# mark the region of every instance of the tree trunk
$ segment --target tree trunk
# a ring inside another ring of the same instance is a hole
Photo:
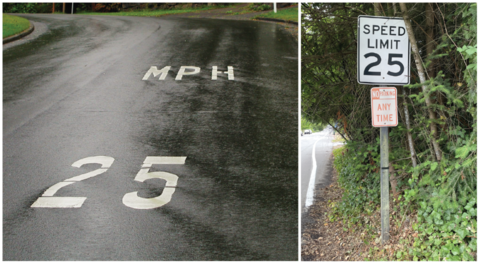
[[[435,46],[434,35],[434,13],[432,3],[426,3],[425,5],[426,19],[426,49],[427,53],[426,55],[428,56],[432,54]],[[429,79],[430,78],[434,78],[434,62],[430,63],[427,70]]]
[[[431,103],[430,96],[428,96],[428,87],[424,84],[426,80],[424,67],[423,67],[416,40],[410,21],[405,3],[399,3],[403,16],[407,30],[408,35],[410,40],[413,54],[415,58],[415,62],[419,77],[422,84],[422,90],[425,96],[425,101],[427,106],[429,117],[432,121],[436,119],[435,114],[431,108]],[[433,136],[432,141],[437,162],[441,160],[441,151],[438,143],[436,139],[438,135],[436,124],[431,121],[430,126],[431,135]]]
[[[435,27],[435,15],[433,5],[433,3],[425,3],[426,23],[426,42],[427,40],[426,46],[427,56],[430,56],[433,52],[435,47],[435,43],[434,39],[435,35],[434,31]],[[430,78],[435,78],[436,72],[435,70],[436,60],[432,60],[427,69],[429,79]],[[436,96],[437,100],[437,104],[444,105],[443,94],[438,90]]]
[[[405,88],[401,88],[403,95],[403,103],[405,122],[407,130],[407,136],[410,153],[411,158],[413,166],[414,167],[418,166],[417,165],[415,151],[412,136],[410,130],[411,129],[410,122],[408,107],[406,99],[407,95],[405,91]]]
[[[382,16],[381,7],[381,3],[374,3],[375,16]]]

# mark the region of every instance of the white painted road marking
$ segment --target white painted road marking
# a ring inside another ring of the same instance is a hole
[[[314,143],[312,151],[312,168],[309,182],[307,190],[305,205],[306,208],[310,207],[313,204],[314,196],[315,181],[316,175],[317,166],[315,157],[315,153],[316,145],[320,139],[319,139]]]
[[[178,176],[171,173],[161,171],[153,172],[149,172],[150,168],[155,164],[166,164],[181,165],[185,164],[186,156],[147,156],[140,170],[137,174],[134,180],[139,182],[143,182],[147,180],[156,178],[166,180],[166,185],[161,195],[153,198],[142,198],[138,196],[138,192],[133,192],[125,194],[122,201],[126,206],[136,209],[152,209],[160,207],[170,202],[177,186]],[[85,164],[101,164],[102,168],[80,175],[68,179],[53,185],[44,192],[31,206],[35,208],[80,208],[88,197],[54,197],[55,193],[60,189],[71,184],[99,175],[106,172],[114,162],[114,158],[106,156],[95,156],[85,158],[74,162],[71,166],[79,168]]]
[[[159,80],[165,80],[169,70],[170,70],[171,66],[167,66],[163,68],[160,70],[158,70],[156,66],[151,66],[150,68],[144,76],[142,80],[148,80],[148,79],[152,73],[154,77],[155,77],[161,74],[161,75],[159,78]]]
[[[224,74],[228,74],[228,80],[234,80],[234,74],[232,65],[227,67],[228,70],[223,72]],[[222,73],[221,71],[219,72],[217,66],[212,66],[212,80],[217,80],[217,77],[218,73]]]
[[[53,197],[58,190],[73,183],[87,179],[101,174],[106,172],[114,162],[114,158],[106,156],[94,156],[78,160],[71,165],[74,167],[80,168],[82,165],[89,164],[101,164],[102,168],[83,174],[67,179],[62,182],[55,184],[49,188],[33,203],[31,207],[40,208],[80,208],[87,197]]]
[[[127,206],[131,208],[138,209],[152,209],[160,207],[168,203],[171,199],[176,188],[165,188],[160,196],[152,198],[142,198],[138,197],[138,192],[133,192],[125,194],[122,201]]]
[[[131,192],[124,195],[122,202],[128,207],[136,209],[152,209],[160,207],[170,202],[176,188],[178,180],[178,176],[171,173],[161,171],[153,172],[148,172],[153,164],[171,164],[184,165],[187,156],[176,157],[147,156],[142,167],[135,177],[134,181],[144,182],[145,180],[158,178],[166,180],[166,185],[161,195],[153,198],[143,198],[138,196],[138,192]]]
[[[182,165],[185,164],[186,157],[184,156],[172,156],[174,157],[166,156],[148,156],[144,161],[144,166],[152,167],[152,164],[178,164]]]
[[[52,186],[45,191],[42,196],[52,196],[60,189],[64,187],[74,183],[75,182],[60,182]]]
[[[80,208],[84,202],[87,198],[85,197],[39,197],[32,205],[31,207],[38,208]]]
[[[165,66],[160,70],[155,66],[151,66],[142,79],[147,81],[152,74],[154,78],[160,75],[159,80],[165,80],[172,66]],[[174,80],[182,80],[184,75],[192,75],[200,73],[201,70],[200,67],[192,66],[181,66]],[[219,71],[217,66],[212,66],[212,80],[218,80],[218,74],[227,74],[229,80],[234,80],[234,70],[233,66],[227,66],[227,71]],[[192,71],[186,71],[187,69]]]
[[[182,80],[183,75],[191,75],[196,74],[200,72],[200,68],[199,67],[191,66],[181,66],[179,72],[178,72],[176,77],[175,80]],[[184,71],[187,69],[193,69],[193,71],[187,72]]]
[[[101,169],[99,169],[92,171],[91,172],[80,175],[64,180],[65,181],[69,181],[76,182],[84,180],[101,174],[106,172],[109,169],[107,168],[103,169],[102,167]]]

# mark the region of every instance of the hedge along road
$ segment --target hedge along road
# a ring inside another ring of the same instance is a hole
[[[3,50],[3,134],[3,248],[4,260],[298,260],[297,91],[297,48],[293,37],[273,23],[198,19],[44,15],[22,15],[30,20],[47,25],[46,33],[27,43]]]

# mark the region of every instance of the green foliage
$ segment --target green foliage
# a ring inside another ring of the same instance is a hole
[[[469,201],[464,201],[464,203],[458,203],[454,200],[439,196],[432,199],[433,205],[425,202],[420,202],[418,212],[418,224],[414,224],[414,229],[418,234],[409,253],[414,259],[423,259],[435,261],[449,260],[458,261],[473,261],[474,259],[470,253],[477,251],[477,244],[476,233],[477,229],[476,218],[477,213],[476,202],[476,196],[471,196]]]
[[[323,130],[326,126],[325,124],[319,123],[313,123],[306,119],[307,118],[302,117],[301,120],[301,130],[303,131],[307,129],[313,130],[311,131],[314,132],[318,132]]]
[[[95,4],[92,11],[97,12],[117,12],[121,10],[122,4],[120,3],[97,3],[99,4]]]
[[[390,151],[388,156],[395,172],[389,175],[397,180],[396,191],[400,193],[398,207],[401,214],[417,214],[417,222],[413,225],[418,234],[412,247],[395,252],[397,259],[406,260],[473,260],[472,254],[476,254],[477,140],[477,18],[476,3],[452,3],[433,4],[435,21],[433,38],[435,47],[427,53],[426,20],[427,3],[406,4],[425,69],[428,74],[426,82],[421,83],[412,57],[411,84],[397,89],[399,93],[399,125],[389,130]],[[378,129],[371,126],[369,86],[356,83],[356,23],[358,15],[374,15],[372,4],[358,3],[316,3],[302,5],[302,113],[308,120],[316,122],[338,122],[341,132],[347,135],[350,140],[340,156],[336,153],[335,165],[339,173],[339,183],[344,189],[342,202],[334,205],[334,214],[328,217],[332,220],[354,219],[361,213],[376,209],[379,198],[365,190],[367,189],[379,191],[378,180]],[[382,4],[383,16],[401,16],[400,12],[395,14],[392,4]],[[412,136],[412,145],[417,166],[413,167],[407,133]],[[436,158],[432,141],[437,141],[441,152],[441,159]],[[409,115],[409,130],[406,122],[405,107]],[[437,135],[431,132],[430,126],[436,127]],[[427,109],[426,100],[432,101]],[[434,117],[429,116],[429,110],[433,111]]]
[[[36,7],[37,4],[33,3],[3,3],[3,12],[6,13],[35,13],[37,12]]]
[[[36,9],[36,13],[51,13],[52,11],[52,4],[50,3],[38,3],[40,4],[36,4],[35,9]],[[56,10],[57,12],[57,9]]]
[[[176,9],[172,9],[166,10],[168,9],[150,10],[131,11],[111,12],[84,12],[78,13],[84,15],[103,15],[126,16],[137,16],[154,17],[158,17],[166,15],[176,14],[189,13],[198,12],[225,7],[222,5],[218,5],[216,6],[207,6],[200,8],[192,8]]]
[[[251,5],[250,3],[248,7],[250,10],[257,11],[263,11],[268,10],[273,8],[271,6],[267,4],[257,3],[251,3]]]
[[[75,3],[75,11],[78,12],[82,12],[91,10],[92,6],[92,4],[90,3]]]
[[[361,212],[365,212],[369,213],[373,212],[380,202],[380,179],[379,175],[376,171],[380,160],[378,146],[349,143],[347,146],[334,150],[334,165],[339,174],[338,180],[340,187],[344,189],[342,201],[333,208],[334,216],[331,216],[331,220],[336,219],[341,219],[346,220],[355,219],[359,216]]]
[[[283,9],[277,11],[277,13],[271,12],[266,13],[258,16],[256,17],[270,18],[277,19],[281,19],[287,21],[293,21],[297,22],[298,20],[298,8],[296,7],[293,8]]]

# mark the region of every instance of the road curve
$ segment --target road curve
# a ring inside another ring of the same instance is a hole
[[[297,97],[298,60],[296,43],[289,34],[274,24],[249,21],[230,21],[199,19],[175,19],[66,15],[22,15],[46,26],[45,33],[28,42],[3,50],[3,260],[298,260]],[[31,207],[39,200],[53,201],[56,197],[76,204],[70,208]],[[145,75],[152,66],[171,67],[164,80],[151,76],[144,81]],[[176,80],[182,66],[199,67],[199,73]],[[213,66],[218,67],[218,79],[212,80]],[[228,79],[228,66],[233,67],[234,79]],[[159,207],[137,209],[146,205]]]

